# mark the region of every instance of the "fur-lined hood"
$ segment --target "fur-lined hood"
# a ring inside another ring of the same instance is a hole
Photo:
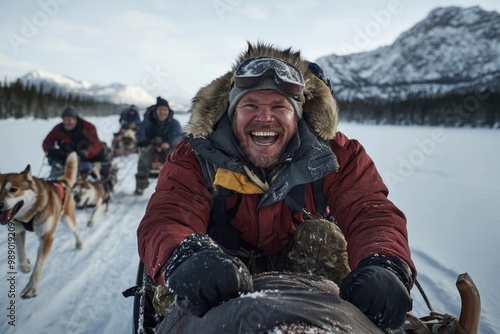
[[[249,42],[247,51],[241,54],[233,66],[232,70],[221,76],[199,90],[193,99],[190,111],[191,115],[186,131],[195,138],[204,137],[210,135],[221,118],[228,110],[231,79],[238,65],[246,59],[261,56],[268,56],[281,59],[297,67],[303,75],[305,82],[303,112],[303,118],[320,139],[329,140],[336,137],[338,118],[338,110],[336,102],[331,93],[329,87],[312,73],[308,70],[308,61],[302,58],[299,51],[294,51],[290,49],[279,49],[270,44],[258,43],[253,45]]]

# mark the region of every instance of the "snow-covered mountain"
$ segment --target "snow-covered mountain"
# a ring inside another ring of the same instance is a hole
[[[33,70],[19,79],[25,84],[34,85],[38,88],[43,87],[43,91],[48,92],[55,89],[60,94],[76,94],[95,97],[98,101],[109,102],[116,104],[134,104],[142,108],[148,107],[156,102],[156,98],[143,88],[139,86],[134,86],[115,83],[108,85],[100,85],[92,84],[86,81],[80,81],[61,75],[39,70]],[[179,105],[183,101],[172,101],[172,104],[176,110],[180,109],[175,107]],[[165,97],[170,100],[170,95]]]
[[[363,99],[389,101],[402,101],[409,97],[439,97],[449,93],[460,94],[488,89],[498,92],[500,88],[500,14],[494,11],[488,12],[476,6],[468,8],[453,7],[437,8],[431,11],[426,18],[407,31],[401,34],[392,45],[381,47],[373,51],[341,56],[333,55],[320,58],[316,61],[323,69],[326,75],[331,78],[336,95],[339,100],[348,101]]]

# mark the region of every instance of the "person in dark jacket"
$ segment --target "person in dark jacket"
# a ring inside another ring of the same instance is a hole
[[[201,317],[213,308],[253,290],[252,275],[272,271],[300,272],[326,277],[340,286],[339,296],[355,305],[381,328],[397,328],[403,324],[406,313],[413,307],[410,293],[416,274],[409,248],[405,216],[388,198],[388,190],[372,161],[360,143],[337,130],[338,113],[335,99],[326,81],[315,75],[318,71],[296,51],[259,43],[249,45],[248,50],[240,55],[232,69],[199,90],[192,103],[186,137],[168,157],[159,176],[156,189],[151,198],[137,231],[139,253],[149,276],[175,294],[176,307],[190,316]]]
[[[130,107],[121,112],[119,120],[120,123],[122,128],[127,129],[135,129],[140,122],[140,116],[137,108],[135,105],[131,105]]]
[[[115,157],[121,156],[125,156],[131,153],[137,153],[138,149],[136,145],[136,133],[137,127],[141,121],[138,109],[135,105],[131,105],[131,106],[122,111],[120,115],[119,122],[121,126],[118,132],[114,133],[114,136],[111,144],[112,146],[112,155]]]
[[[141,148],[138,163],[138,171],[136,175],[136,187],[135,194],[142,195],[144,189],[148,187],[150,170],[155,155],[159,155],[161,161],[165,161],[166,156],[174,149],[179,142],[183,134],[180,124],[174,117],[174,112],[170,108],[167,100],[158,96],[156,104],[148,108],[144,114],[144,118],[137,128],[137,146]]]
[[[66,106],[61,113],[62,122],[56,125],[49,133],[44,140],[42,146],[52,168],[50,179],[60,175],[67,155],[75,150],[80,158],[80,167],[85,162],[93,163],[98,162],[102,162],[101,174],[106,176],[109,171],[110,159],[108,152],[103,142],[99,139],[96,128],[93,124],[81,118],[73,106]]]

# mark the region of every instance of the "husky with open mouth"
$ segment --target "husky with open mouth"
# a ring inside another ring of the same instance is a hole
[[[22,173],[14,173],[0,174],[0,225],[6,225],[11,223],[15,224],[16,231],[15,238],[20,270],[24,273],[32,271],[32,265],[26,254],[25,247],[26,231],[34,232],[38,236],[39,242],[38,256],[30,280],[21,293],[21,298],[29,298],[37,296],[37,287],[40,281],[42,273],[53,243],[54,234],[59,218],[71,229],[76,239],[76,248],[81,249],[83,245],[77,226],[75,214],[75,203],[71,191],[76,179],[78,168],[78,161],[76,153],[71,153],[67,158],[64,169],[64,174],[56,180],[48,181],[35,177],[31,173],[30,164]]]

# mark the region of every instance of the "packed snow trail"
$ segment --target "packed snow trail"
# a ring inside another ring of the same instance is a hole
[[[135,233],[154,185],[154,180],[143,196],[134,196],[135,182],[134,176],[137,166],[137,153],[124,159],[119,157],[118,182],[115,187],[115,200],[111,204],[107,213],[102,209],[93,228],[87,228],[86,223],[93,209],[78,210],[76,214],[84,245],[82,250],[75,249],[73,236],[68,228],[63,224],[59,224],[55,234],[53,247],[41,279],[37,297],[25,300],[18,299],[16,305],[16,327],[5,326],[5,322],[0,323],[1,333],[60,333],[63,327],[65,333],[130,333],[133,298],[120,300],[120,303],[107,303],[106,300],[117,300],[122,291],[135,284],[135,278],[139,261]],[[36,259],[38,240],[34,234],[28,232],[26,245],[28,256],[33,264]],[[16,291],[20,292],[31,275],[18,272],[16,276]],[[6,263],[6,252],[0,252],[0,263]],[[5,248],[5,243],[2,239],[1,246]],[[131,319],[124,323],[123,319]]]

